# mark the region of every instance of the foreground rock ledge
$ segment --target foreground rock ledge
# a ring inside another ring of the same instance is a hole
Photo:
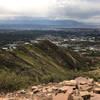
[[[0,100],[100,100],[100,83],[98,82],[94,82],[94,80],[89,78],[79,77],[74,80],[66,81],[65,81],[58,83],[53,83],[38,85],[39,86],[34,86],[25,90],[21,90],[11,93],[9,93],[5,95],[0,95]]]

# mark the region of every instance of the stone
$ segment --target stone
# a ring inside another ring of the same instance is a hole
[[[58,89],[60,90],[56,91],[55,95],[59,95],[57,94],[61,93],[65,94],[67,91],[68,90],[64,90]]]
[[[19,92],[18,90],[18,94],[25,94],[27,92],[24,90],[20,90]]]
[[[72,98],[72,100],[85,100],[80,96],[73,95]],[[69,98],[69,100],[70,100],[70,99]]]
[[[87,91],[80,91],[80,96],[84,99],[82,100],[86,100],[90,99],[91,96],[89,92]]]
[[[66,100],[73,100],[72,95],[71,93],[67,93],[66,98]]]
[[[47,91],[48,92],[50,93],[54,91],[53,90],[52,88],[48,88]]]
[[[93,88],[94,87],[87,84],[83,84],[85,85],[78,85],[78,89],[82,91],[91,91]]]
[[[66,86],[76,86],[76,81],[75,80],[71,80],[69,81],[63,81],[63,84]]]
[[[83,85],[86,84],[90,84],[88,85],[93,84],[93,80],[88,78],[80,77],[79,77],[75,79],[78,85],[79,84]]]
[[[47,96],[52,96],[52,94],[48,93]]]
[[[100,94],[100,88],[94,88],[93,91],[95,93]]]
[[[37,89],[38,87],[37,86],[33,86],[32,89],[33,90]]]
[[[97,82],[96,81],[94,85],[97,87],[100,87],[100,83]]]
[[[64,93],[66,94],[61,93],[57,95],[53,95],[53,100],[72,100],[72,98],[71,93]]]
[[[8,100],[12,98],[14,98],[14,100],[100,100],[100,83],[96,82],[94,82],[94,80],[89,78],[79,77],[74,80],[65,81],[58,83],[41,84],[41,85],[34,86],[30,88],[23,90],[16,91],[12,93],[5,94],[1,94],[1,97],[4,97],[3,100]]]
[[[90,78],[88,78],[88,79],[90,83],[94,83],[94,79]]]
[[[53,92],[54,91],[58,90],[58,88],[54,86],[52,88]]]
[[[52,95],[44,95],[36,97],[39,98],[36,100],[53,100],[53,99]]]
[[[44,88],[42,91],[44,93],[48,92],[46,91],[48,90]]]
[[[100,100],[100,95],[98,94],[93,94],[95,95],[91,97],[90,100]]]
[[[32,92],[35,94],[39,92],[40,91],[37,89]]]

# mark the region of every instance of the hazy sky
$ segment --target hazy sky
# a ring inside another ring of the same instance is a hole
[[[91,22],[100,22],[100,0],[0,0],[0,18],[12,18],[16,16],[21,16],[38,17],[48,17],[54,19],[72,19],[84,21]]]

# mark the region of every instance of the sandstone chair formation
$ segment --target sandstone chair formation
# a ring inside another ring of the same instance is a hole
[[[9,93],[5,95],[1,94],[0,99],[1,100],[100,100],[100,83],[98,82],[94,82],[94,80],[89,78],[79,77],[74,80],[65,81],[58,83],[51,83],[45,84],[34,86],[31,87],[25,90],[21,90],[13,92],[14,93]]]

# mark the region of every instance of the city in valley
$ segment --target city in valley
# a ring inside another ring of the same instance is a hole
[[[75,51],[76,52],[81,52],[82,54],[89,55],[99,55],[100,51],[100,30],[98,29],[88,29],[82,28],[84,29],[79,28],[73,29],[75,28],[69,28],[65,29],[61,29],[49,30],[50,29],[42,30],[5,30],[7,31],[3,30],[0,30],[0,48],[4,49],[8,51],[13,51],[11,50],[18,48],[16,47],[22,44],[30,44],[30,45],[35,43],[39,43],[37,42],[44,40],[48,40],[53,43],[57,45],[58,46],[63,46],[63,47],[71,49]]]

